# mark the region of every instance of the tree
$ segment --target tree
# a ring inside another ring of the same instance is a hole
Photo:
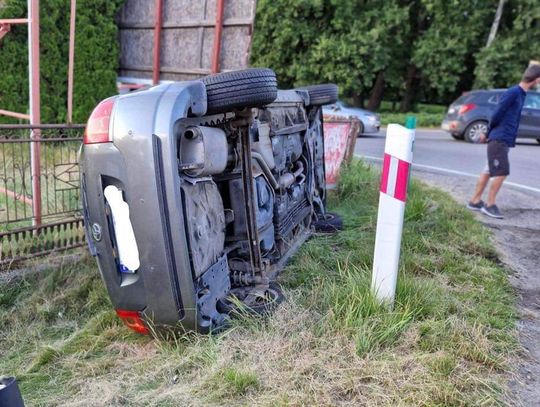
[[[422,0],[422,5],[426,11],[425,31],[417,37],[413,45],[412,63],[421,71],[423,87],[429,90],[432,99],[444,100],[455,97],[456,91],[467,76],[471,79],[467,82],[472,85],[472,75],[468,68],[468,61],[481,47],[482,39],[487,31],[489,15],[489,5],[493,4],[493,0]],[[453,23],[459,20],[459,24]]]
[[[503,12],[504,5],[506,1],[507,0],[499,0],[499,2],[491,28],[486,45],[486,48],[489,48],[496,36],[500,22]]]
[[[118,50],[117,29],[114,19],[122,0],[78,0],[77,5],[77,20],[73,118],[75,122],[85,122],[90,112],[100,100],[116,93],[116,72],[118,65]],[[61,123],[66,121],[67,99],[67,73],[69,38],[69,0],[49,0],[40,2],[40,36],[41,113],[42,123]],[[21,112],[28,111],[28,70],[27,27],[18,25],[12,27],[12,31],[0,41],[0,108]],[[27,16],[27,0],[7,0],[5,9],[0,9],[0,18],[8,18]],[[14,120],[0,117],[1,122]]]
[[[536,45],[540,40],[540,10],[537,0],[511,0],[508,4],[507,11],[502,19],[498,34],[489,48],[482,49],[476,56],[477,65],[475,71],[476,78],[475,87],[506,87],[518,82],[529,61],[540,58],[540,52]]]

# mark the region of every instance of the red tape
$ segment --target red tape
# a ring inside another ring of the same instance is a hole
[[[380,192],[387,194],[392,197],[406,203],[409,176],[411,163],[404,161],[385,153],[384,157],[381,181]]]

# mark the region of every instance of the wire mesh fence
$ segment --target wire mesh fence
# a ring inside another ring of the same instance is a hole
[[[45,125],[34,127],[27,125],[0,125],[0,265],[61,249],[73,247],[83,244],[84,240],[80,207],[79,191],[79,174],[77,158],[82,139],[83,125]],[[34,139],[30,137],[34,131]],[[32,151],[38,151],[33,156]]]

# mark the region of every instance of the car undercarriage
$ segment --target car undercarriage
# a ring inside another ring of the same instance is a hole
[[[116,310],[129,311],[131,327],[174,326],[202,331],[219,329],[227,324],[232,310],[239,305],[255,313],[267,311],[280,302],[284,296],[275,280],[289,258],[313,232],[317,222],[324,222],[325,206],[324,139],[321,106],[338,98],[335,85],[321,85],[295,90],[277,90],[272,70],[254,69],[211,76],[188,84],[192,89],[177,89],[171,108],[183,103],[180,116],[168,107],[166,121],[170,124],[169,130],[159,135],[156,130],[164,97],[172,96],[171,89],[163,88],[158,98],[147,96],[156,88],[115,99],[110,116],[108,147],[86,141],[81,151],[81,168],[83,175],[83,204],[91,252],[97,256],[101,272]],[[132,115],[145,105],[153,107],[154,130],[142,135],[136,124],[145,117]],[[103,192],[107,187],[116,188],[123,200],[119,206],[110,202]],[[100,166],[100,157],[109,157],[108,166]],[[127,208],[129,219],[115,206]],[[98,241],[93,230],[103,230]],[[145,161],[152,161],[151,169]]]

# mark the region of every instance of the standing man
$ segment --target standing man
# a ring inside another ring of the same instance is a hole
[[[483,214],[495,218],[502,219],[503,215],[495,203],[496,196],[509,173],[509,162],[508,158],[509,148],[514,147],[522,109],[527,91],[540,83],[540,65],[530,65],[523,74],[521,82],[507,90],[502,96],[496,109],[491,118],[488,128],[487,141],[488,141],[487,152],[488,165],[480,175],[475,192],[467,206],[470,210],[480,210]],[[486,204],[480,199],[491,177],[492,179]],[[486,135],[481,136],[482,143],[486,141]]]

